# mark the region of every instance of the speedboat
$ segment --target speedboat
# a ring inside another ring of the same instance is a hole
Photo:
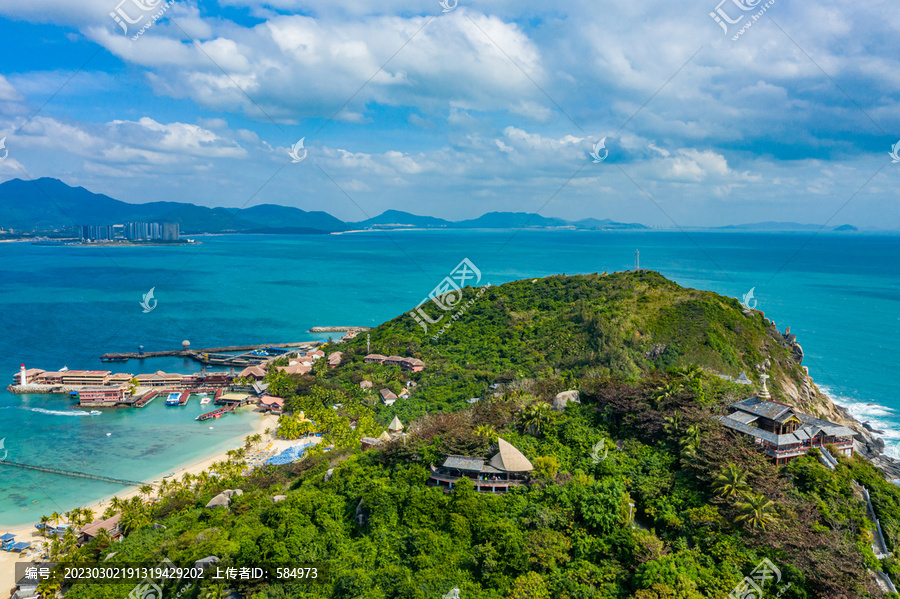
[[[93,410],[88,413],[88,414],[92,416],[102,415],[102,412],[98,410]]]
[[[210,397],[206,396],[201,398],[200,403],[202,405],[208,404],[212,401]]]

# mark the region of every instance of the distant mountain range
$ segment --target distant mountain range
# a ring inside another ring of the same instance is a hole
[[[60,229],[76,225],[99,224],[119,224],[129,222],[178,222],[182,231],[189,234],[229,232],[264,233],[319,234],[373,228],[485,228],[558,227],[601,230],[624,229],[648,229],[644,225],[633,223],[620,223],[609,220],[586,219],[574,222],[527,213],[492,212],[475,219],[455,222],[433,217],[421,216],[394,210],[389,210],[373,218],[359,222],[345,222],[327,213],[271,204],[259,205],[244,209],[212,208],[177,202],[154,202],[142,204],[130,204],[78,187],[72,187],[55,178],[42,178],[35,181],[15,179],[0,184],[0,228],[30,231]]]
[[[491,212],[474,219],[453,221],[394,210],[388,210],[373,218],[358,222],[345,222],[325,212],[304,210],[286,206],[265,204],[243,209],[229,208],[212,208],[186,203],[161,201],[142,204],[127,203],[77,187],[72,187],[57,179],[43,178],[34,181],[15,179],[0,184],[0,228],[21,231],[47,231],[81,225],[121,224],[128,222],[177,222],[185,234],[220,233],[321,234],[364,229],[412,228],[433,229],[486,229],[547,228],[582,230],[650,230],[640,223],[625,223],[591,218],[573,221],[522,212]],[[817,230],[822,226],[793,223],[766,222],[718,227],[713,230],[758,231],[794,231]],[[830,229],[836,231],[857,231],[855,227],[844,225]]]
[[[770,222],[765,222],[736,225],[731,225],[714,228],[717,230],[759,231],[770,231],[774,232],[783,231],[816,231],[822,229],[823,225],[809,224],[804,224],[792,222]],[[837,232],[851,232],[858,231],[858,228],[851,225],[846,224],[828,229]]]

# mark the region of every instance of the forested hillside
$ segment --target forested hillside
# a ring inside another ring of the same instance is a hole
[[[891,552],[900,546],[900,491],[862,458],[840,458],[836,471],[827,470],[812,453],[785,466],[774,466],[747,439],[727,433],[713,417],[755,391],[715,375],[751,374],[768,359],[776,399],[782,382],[803,377],[797,358],[759,312],[745,315],[736,300],[678,286],[650,272],[521,280],[488,290],[436,340],[406,314],[371,330],[372,352],[423,359],[426,370],[412,374],[394,366],[364,363],[366,336],[325,349],[344,353],[342,364],[330,370],[321,359],[309,375],[269,374],[270,391],[287,399],[278,434],[291,438],[316,431],[324,441],[297,464],[261,468],[244,477],[241,450],[215,472],[165,485],[156,503],[131,502],[122,507],[127,537],[120,545],[102,537],[78,550],[56,543],[60,558],[90,560],[114,553],[108,563],[157,562],[165,557],[182,566],[214,554],[226,565],[318,563],[325,574],[319,584],[269,582],[229,584],[242,598],[271,599],[292,597],[439,598],[458,587],[461,599],[724,598],[767,558],[781,574],[761,582],[766,596],[793,599],[883,597],[870,572],[879,568],[900,579],[900,564],[893,557],[878,561],[871,548],[873,526],[854,480],[868,487]],[[431,465],[450,455],[491,457],[501,438],[518,448],[535,466],[531,482],[503,495],[478,494],[470,483],[460,482],[450,494],[428,484]],[[77,584],[65,596],[75,598],[124,598],[132,586]],[[186,599],[225,597],[227,587],[207,581],[180,587]],[[361,452],[360,438],[380,435],[396,414],[407,432]],[[208,501],[224,489],[242,489],[228,507],[205,508]],[[377,398],[381,388],[412,392],[389,407]],[[556,394],[578,389],[581,403],[551,407]],[[459,306],[476,295],[470,288]]]

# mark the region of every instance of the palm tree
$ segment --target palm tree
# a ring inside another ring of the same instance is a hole
[[[46,538],[47,534],[47,526],[50,522],[51,521],[51,517],[46,515],[42,515],[40,521],[40,522],[43,526],[41,530],[44,537]]]
[[[775,503],[761,494],[750,493],[743,502],[738,503],[737,506],[742,513],[736,518],[736,522],[744,522],[754,529],[758,528],[765,530],[767,525],[777,520],[776,509]]]
[[[553,415],[552,408],[549,404],[542,402],[537,402],[526,407],[523,411],[521,416],[523,428],[531,434],[539,435],[542,428],[545,428],[552,420]]]
[[[53,512],[50,517],[54,524],[58,524],[61,518],[61,515],[57,512]]]
[[[654,392],[652,399],[655,407],[657,407],[667,400],[677,395],[683,388],[683,383],[679,381],[671,381],[666,384],[657,388]]]
[[[199,595],[198,599],[221,599],[224,595],[224,585],[218,584],[213,584],[202,589]]]
[[[152,493],[153,489],[152,485],[148,484],[146,484],[139,487],[139,492],[141,496],[145,496],[149,498]]]
[[[475,431],[475,435],[484,438],[488,440],[493,441],[497,434],[497,433],[494,427],[489,425],[482,425],[477,427]]]
[[[735,498],[748,495],[751,491],[751,487],[747,483],[747,471],[733,463],[729,463],[728,465],[723,467],[721,472],[713,482],[712,485],[713,492],[718,496],[727,499]]]
[[[680,421],[680,417],[679,412],[675,411],[672,417],[664,417],[663,429],[666,434],[670,436],[675,436],[679,429]]]
[[[699,447],[702,438],[702,434],[699,426],[694,425],[687,428],[685,436],[679,441],[681,448],[681,457],[692,458],[696,456],[696,452]]]

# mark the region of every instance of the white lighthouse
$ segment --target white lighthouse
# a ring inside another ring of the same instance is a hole
[[[24,364],[22,364],[20,368],[20,384],[24,386],[28,383],[27,382],[26,369]]]

